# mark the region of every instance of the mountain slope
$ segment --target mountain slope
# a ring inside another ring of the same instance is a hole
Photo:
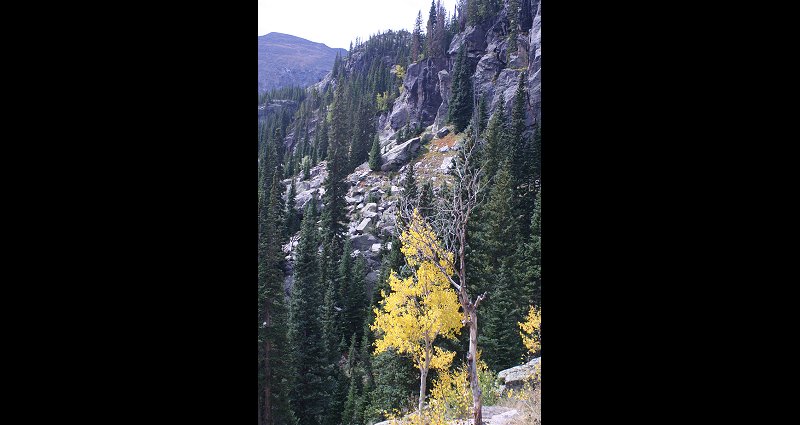
[[[316,43],[295,36],[273,32],[266,35],[258,37],[258,91],[261,92],[294,85],[304,87],[318,82],[332,67],[337,51],[344,55],[348,52],[344,49],[337,49],[331,48],[321,43]]]

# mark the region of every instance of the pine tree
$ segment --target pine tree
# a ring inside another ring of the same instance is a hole
[[[356,352],[356,336],[354,333],[351,338],[350,349],[349,347],[348,354],[349,387],[342,415],[342,425],[360,425],[360,423],[354,420],[357,401],[360,396],[359,382],[361,378],[356,368],[357,355]]]
[[[519,33],[519,29],[520,5],[519,0],[509,0],[508,12],[509,26],[507,50],[508,59],[510,62],[511,55],[516,54],[518,49],[517,44],[517,37]]]
[[[535,180],[541,180],[541,123],[538,123],[535,128],[534,133],[532,153],[532,178]]]
[[[348,151],[346,142],[350,136],[347,125],[348,119],[347,114],[348,106],[343,79],[338,80],[332,108],[332,116],[329,139],[327,168],[328,174],[323,184],[325,191],[323,198],[325,209],[322,216],[323,238],[323,243],[331,247],[330,253],[334,258],[341,253],[343,234],[346,229],[345,221],[347,221],[345,209],[346,205],[344,198],[347,188],[344,181],[347,175],[346,171]]]
[[[294,234],[299,228],[298,215],[295,210],[296,200],[296,188],[295,181],[293,178],[288,189],[287,198],[284,209],[284,218],[283,236],[286,238]]]
[[[420,10],[415,21],[414,27],[412,35],[411,56],[410,63],[418,62],[421,51],[421,27],[422,21],[421,10]]]
[[[416,201],[418,195],[418,191],[417,186],[414,169],[414,163],[412,162],[408,164],[404,181],[404,191],[403,196],[410,202]]]
[[[423,218],[426,218],[432,216],[434,212],[434,198],[433,187],[431,181],[426,181],[423,185],[420,194],[419,198],[418,209]]]
[[[436,17],[437,17],[434,28],[433,46],[432,57],[444,57],[447,47],[445,44],[449,44],[447,40],[446,16],[446,12],[440,1],[442,0],[437,0],[436,9]]]
[[[307,156],[304,156],[302,162],[302,167],[303,173],[302,180],[309,180],[311,176],[310,172],[311,166],[311,158]]]
[[[537,193],[535,207],[532,215],[531,224],[531,237],[529,243],[525,246],[526,262],[525,280],[526,284],[524,291],[529,304],[541,309],[541,187]]]
[[[458,133],[462,132],[468,125],[472,116],[473,104],[472,84],[469,67],[466,61],[466,55],[464,46],[463,44],[459,50],[453,70],[453,79],[451,85],[451,97],[448,109],[448,120],[453,123],[455,132]]]
[[[348,339],[352,333],[351,327],[348,321],[352,314],[348,311],[349,303],[349,291],[352,285],[353,275],[352,277],[353,264],[351,243],[349,239],[345,239],[341,257],[338,264],[336,283],[337,293],[337,304],[341,310],[341,319],[339,322],[339,332],[338,337]],[[341,348],[346,350],[346,346]]]
[[[287,337],[286,330],[288,315],[283,288],[283,274],[281,266],[283,256],[280,248],[279,231],[279,224],[281,204],[279,193],[278,173],[274,170],[269,199],[263,201],[259,213],[258,283],[259,305],[259,411],[265,425],[282,424],[295,424],[296,420],[289,404],[289,389],[288,382],[290,378],[288,367],[290,360],[287,350]],[[268,172],[263,170],[263,179],[267,178]]]
[[[526,132],[526,117],[525,106],[526,102],[525,79],[525,73],[520,73],[518,87],[516,92],[508,135],[512,152],[511,172],[512,176],[512,184],[515,189],[515,196],[517,204],[515,217],[519,217],[519,224],[521,232],[528,234],[530,220],[535,199],[534,182],[532,173],[533,153],[532,143]]]
[[[432,0],[430,9],[429,13],[429,17],[427,21],[426,32],[426,43],[425,54],[426,58],[434,57],[433,54],[435,47],[435,26],[437,18],[436,13],[436,7],[434,1]]]
[[[382,164],[382,159],[380,149],[380,145],[378,135],[376,134],[373,140],[372,148],[371,148],[369,156],[369,166],[371,170],[376,171],[380,171]]]
[[[486,141],[482,154],[484,162],[484,175],[487,180],[487,183],[491,184],[491,179],[494,179],[500,164],[505,160],[507,147],[503,145],[507,139],[506,128],[505,101],[503,93],[501,91],[496,109],[487,128],[485,137]]]
[[[478,113],[478,135],[481,136],[484,132],[487,126],[488,118],[487,106],[486,102],[486,98],[481,93],[479,102]]]
[[[487,202],[481,212],[478,231],[475,240],[472,265],[475,277],[473,281],[478,292],[488,291],[489,295],[485,309],[479,312],[483,330],[479,337],[479,343],[483,349],[483,358],[493,370],[501,370],[516,365],[523,351],[514,325],[521,316],[516,304],[522,290],[521,281],[515,274],[515,267],[521,262],[516,250],[509,249],[509,246],[518,246],[519,231],[517,224],[512,216],[514,207],[512,183],[508,161],[504,161],[498,173]]]
[[[363,255],[359,255],[354,264],[353,263],[352,276],[347,293],[345,322],[347,326],[345,335],[357,335],[360,339],[360,335],[365,317],[367,299],[366,294],[366,284],[365,279],[367,272],[367,266]]]
[[[295,379],[291,398],[293,409],[301,424],[317,425],[322,423],[331,395],[325,391],[325,386],[327,359],[326,350],[323,344],[321,318],[315,305],[322,296],[318,279],[317,250],[318,244],[312,207],[308,205],[301,227],[301,234],[294,269],[294,280],[290,304],[289,339],[292,352],[292,365],[294,369],[292,375]]]

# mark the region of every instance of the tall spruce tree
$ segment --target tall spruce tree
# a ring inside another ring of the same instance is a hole
[[[367,266],[363,255],[359,255],[353,265],[351,282],[347,292],[345,325],[347,326],[345,335],[352,335],[359,339],[363,331],[362,327],[365,319],[366,303],[367,303],[365,278],[367,273]]]
[[[373,143],[370,151],[369,158],[369,166],[371,170],[376,171],[380,171],[382,164],[382,159],[380,149],[380,145],[378,135],[376,134],[373,139]]]
[[[541,308],[541,188],[537,191],[535,207],[532,215],[531,226],[531,235],[530,240],[525,248],[526,263],[525,280],[526,284],[524,292],[529,304],[534,306],[539,309]]]
[[[509,0],[508,13],[509,29],[508,34],[507,53],[509,61],[512,55],[518,52],[517,38],[519,31],[520,4],[519,0]]]
[[[451,97],[448,109],[448,120],[453,123],[455,132],[460,133],[467,127],[472,117],[473,105],[473,90],[470,72],[470,67],[466,60],[466,55],[464,46],[463,44],[459,50],[453,70],[453,79],[451,85]]]
[[[426,27],[426,39],[425,54],[426,58],[433,57],[433,52],[435,48],[435,27],[437,18],[436,13],[436,6],[433,0],[432,0]]]
[[[431,217],[434,213],[434,196],[432,183],[429,180],[424,182],[419,196],[419,200],[418,207],[419,211],[423,218]]]
[[[515,216],[519,218],[519,224],[521,232],[528,234],[535,194],[534,189],[534,177],[532,173],[533,153],[533,145],[526,131],[526,117],[525,106],[526,102],[525,73],[520,73],[517,90],[515,96],[510,125],[508,131],[508,135],[512,151],[512,161],[511,165],[512,185],[515,189],[516,207]]]
[[[273,170],[270,199],[264,201],[259,211],[259,221],[258,278],[259,314],[259,416],[263,425],[286,424],[297,424],[289,403],[289,385],[290,375],[288,367],[291,363],[290,354],[287,350],[287,337],[286,330],[288,315],[283,288],[283,274],[281,265],[283,257],[280,247],[280,239],[279,224],[281,204],[279,189],[278,173]],[[263,170],[264,180],[269,173]]]
[[[346,215],[344,198],[347,188],[344,181],[347,175],[348,153],[347,142],[350,136],[348,125],[348,100],[346,96],[344,78],[338,80],[332,108],[327,167],[328,174],[323,184],[325,191],[323,198],[325,208],[322,215],[323,243],[331,247],[329,254],[335,258],[341,253],[343,234],[346,228]]]
[[[412,34],[411,57],[410,63],[413,63],[418,61],[420,57],[422,44],[421,46],[422,39],[421,32],[422,17],[420,9],[416,18]]]
[[[507,138],[505,107],[505,101],[503,93],[500,94],[496,109],[489,123],[486,131],[484,148],[482,154],[484,162],[484,175],[489,185],[496,174],[501,163],[506,159],[508,146],[504,146]]]
[[[300,424],[318,425],[322,423],[331,395],[325,391],[326,370],[327,364],[326,348],[323,344],[321,317],[315,303],[323,297],[318,278],[317,252],[318,242],[315,219],[312,207],[308,206],[304,215],[294,268],[294,282],[291,295],[290,307],[289,338],[292,355],[293,378],[292,405]]]
[[[295,181],[293,178],[288,189],[287,197],[284,209],[284,217],[283,236],[286,238],[292,235],[299,230],[299,218],[295,209],[296,199],[296,186]]]

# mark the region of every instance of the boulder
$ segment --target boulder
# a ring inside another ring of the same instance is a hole
[[[453,157],[445,157],[443,161],[439,168],[439,170],[445,172],[449,170],[452,165],[453,159]]]
[[[450,149],[450,147],[446,146],[442,146],[438,151],[441,153],[445,153],[449,151]]]
[[[367,203],[361,210],[361,212],[362,214],[368,212],[375,212],[377,209],[377,204],[375,203]]]
[[[525,364],[501,371],[498,374],[498,381],[501,385],[500,389],[501,393],[507,390],[512,389],[516,391],[522,388],[526,380],[533,376],[535,372],[536,365],[541,362],[541,357],[538,357]]]
[[[364,233],[373,227],[372,225],[372,221],[373,221],[371,217],[367,217],[362,220],[360,224],[356,227],[356,231],[359,235]]]
[[[376,237],[370,234],[364,234],[360,235],[355,235],[350,238],[351,245],[354,250],[358,250],[363,252],[370,250],[373,244],[380,242]]]
[[[381,249],[381,243],[374,243],[376,244],[372,244],[371,249],[370,247],[371,252],[375,253],[379,253]]]
[[[443,127],[436,133],[436,137],[438,138],[442,138],[448,135],[450,132],[449,128],[445,127]]]
[[[418,151],[422,140],[418,137],[409,140],[402,144],[395,147],[385,154],[382,155],[382,164],[381,171],[395,171],[411,160]]]

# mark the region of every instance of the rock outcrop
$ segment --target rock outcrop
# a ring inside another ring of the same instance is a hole
[[[534,376],[537,366],[541,361],[541,357],[537,357],[525,364],[501,371],[498,374],[498,380],[500,384],[500,390],[501,394],[508,390],[520,390],[528,379]]]
[[[396,171],[405,164],[408,163],[419,150],[421,142],[420,136],[409,140],[393,148],[386,153],[382,155],[382,162],[381,171]]]
[[[394,104],[388,124],[392,130],[396,131],[407,124],[411,126],[427,127],[433,123],[436,117],[443,99],[439,75],[440,71],[447,69],[447,61],[443,58],[432,58],[409,65],[403,81],[403,92]]]
[[[445,177],[453,162],[453,157],[461,145],[453,141],[446,124],[452,80],[452,67],[461,46],[467,51],[468,65],[474,71],[472,79],[475,90],[486,99],[489,116],[501,106],[510,114],[521,75],[526,75],[527,100],[526,123],[530,132],[541,119],[541,0],[529,0],[522,5],[521,22],[523,26],[516,41],[518,47],[515,52],[508,52],[508,17],[505,8],[491,21],[469,27],[454,37],[444,57],[427,59],[408,65],[402,83],[402,90],[389,109],[376,117],[375,127],[380,143],[382,162],[381,172],[372,172],[364,163],[346,178],[350,187],[345,199],[349,221],[347,235],[358,254],[366,256],[373,280],[379,267],[379,255],[396,230],[395,220],[404,167],[417,157],[424,167],[415,167],[418,182],[429,180],[438,185],[437,180]],[[321,212],[324,190],[322,183],[327,175],[326,163],[322,162],[311,170],[311,179],[305,181],[297,180],[296,208],[302,214],[306,205],[313,199]],[[357,49],[343,62],[347,72],[367,73],[371,64],[364,53]],[[328,72],[319,82],[308,88],[309,93],[331,93],[337,83]],[[522,376],[529,372],[531,363],[506,371],[504,378],[507,386],[514,387]],[[325,116],[324,107],[311,112],[304,128],[312,137]],[[406,140],[397,140],[397,131],[407,126],[422,129],[422,135]],[[286,148],[291,149],[301,138],[294,125],[284,140]],[[391,56],[380,59],[387,68],[396,67]],[[269,108],[297,106],[275,104],[259,109],[260,116]],[[505,99],[505,105],[498,104],[501,93]],[[291,258],[293,247],[289,244],[287,256]]]

